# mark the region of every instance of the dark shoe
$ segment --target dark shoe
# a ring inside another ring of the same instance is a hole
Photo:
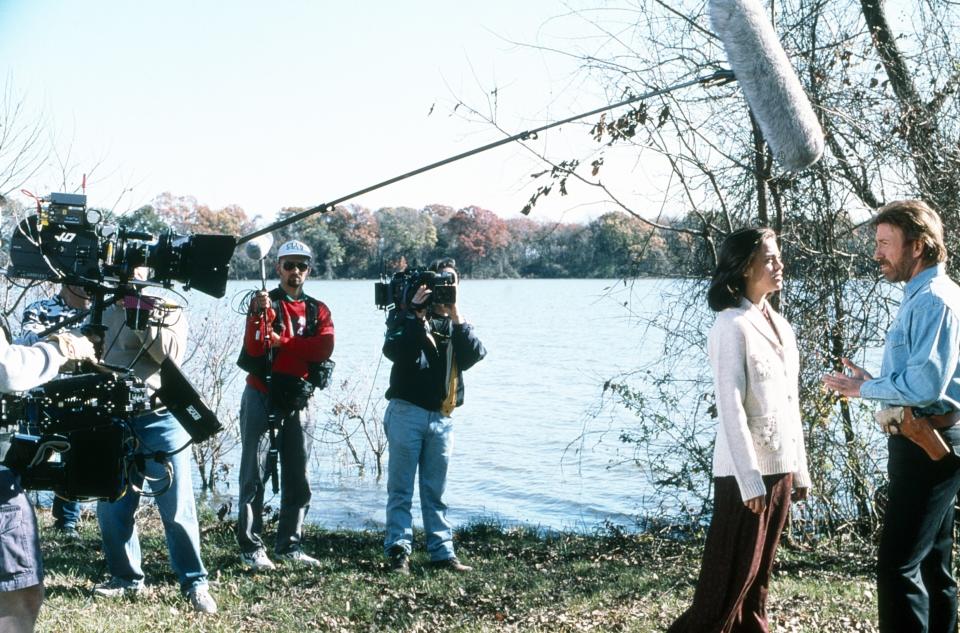
[[[456,556],[448,559],[436,561],[432,561],[431,564],[434,568],[446,570],[459,573],[464,573],[472,571],[473,567],[461,563]]]
[[[55,532],[58,537],[68,540],[76,541],[81,539],[79,532],[75,526],[55,526]]]
[[[395,545],[388,550],[389,564],[389,571],[402,575],[410,575],[409,560],[409,556],[405,549],[401,546]]]

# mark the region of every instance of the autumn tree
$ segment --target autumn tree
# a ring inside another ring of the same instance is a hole
[[[337,236],[343,250],[341,260],[335,270],[338,277],[373,278],[379,274],[378,250],[379,246],[379,224],[373,213],[359,205],[336,206],[336,208],[327,216],[327,224],[332,233]]]
[[[410,265],[428,265],[432,257],[437,241],[437,232],[428,211],[404,207],[381,208],[374,213],[379,225],[383,256],[389,272]]]
[[[461,272],[468,276],[502,276],[506,267],[505,259],[506,247],[509,241],[509,234],[505,222],[491,211],[473,205],[459,210],[445,223],[443,232],[448,243],[447,252],[456,258]]]

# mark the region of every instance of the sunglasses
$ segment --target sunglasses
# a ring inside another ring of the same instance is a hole
[[[283,270],[290,272],[296,268],[299,272],[304,272],[309,269],[310,265],[304,262],[299,262],[285,261],[282,266]]]

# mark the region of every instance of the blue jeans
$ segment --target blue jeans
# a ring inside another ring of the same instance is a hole
[[[39,532],[33,506],[22,489],[19,476],[5,466],[0,466],[0,592],[10,592],[28,588],[43,583],[44,574],[39,539]]]
[[[385,553],[395,546],[400,546],[408,553],[412,550],[413,532],[411,511],[414,481],[419,468],[419,492],[428,552],[433,562],[455,557],[452,539],[452,526],[446,516],[447,507],[442,498],[446,484],[448,467],[453,448],[453,420],[439,412],[430,411],[397,398],[391,400],[386,410],[383,422],[387,437],[389,450],[387,491]]]
[[[140,443],[138,452],[146,454],[144,473],[135,473],[131,478],[131,486],[142,488],[145,475],[155,481],[147,482],[151,490],[161,490],[169,483],[170,487],[155,499],[163,524],[172,567],[178,577],[182,591],[187,593],[192,587],[207,584],[207,572],[201,560],[199,528],[191,474],[189,448],[169,458],[174,480],[169,480],[166,466],[148,456],[155,451],[171,452],[184,446],[191,438],[170,413],[152,412],[132,419],[132,428]],[[108,568],[112,576],[136,583],[142,583],[145,577],[141,567],[141,550],[134,516],[140,502],[141,494],[130,488],[123,497],[115,502],[98,502],[97,513]]]
[[[55,527],[62,529],[67,529],[76,528],[80,518],[81,512],[81,503],[77,501],[67,501],[55,495],[52,504],[52,515],[55,520]]]

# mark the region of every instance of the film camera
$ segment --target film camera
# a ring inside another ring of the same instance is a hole
[[[127,309],[127,325],[135,330],[151,321],[138,317],[156,307],[150,297],[140,295],[143,285],[171,287],[174,281],[216,297],[223,297],[236,238],[226,235],[179,235],[169,232],[159,236],[103,225],[100,212],[87,208],[85,195],[54,193],[42,200],[37,213],[18,223],[10,241],[10,265],[6,275],[85,287],[93,299],[88,328],[102,335],[104,307],[118,301]],[[8,430],[5,442],[0,442],[3,464],[19,473],[25,489],[54,490],[66,498],[94,497],[115,500],[126,491],[131,470],[147,458],[164,459],[164,455],[145,456],[139,449],[129,421],[152,407],[145,386],[129,369],[85,364],[78,374],[52,381],[21,395],[5,395],[0,400],[0,425]],[[204,441],[223,427],[175,363],[168,358],[160,366],[160,389],[155,392],[153,404],[166,406],[195,442]],[[141,267],[150,268],[151,276],[145,280],[135,279],[134,270]]]
[[[425,286],[432,291],[427,300],[427,305],[432,303],[443,304],[451,304],[456,303],[456,276],[450,272],[436,272],[428,270],[415,268],[406,270],[395,273],[389,281],[383,279],[375,284],[375,304],[377,308],[387,310],[393,306],[405,307],[411,304],[414,295],[420,286]]]
[[[80,285],[113,281],[126,282],[133,278],[133,270],[143,265],[153,270],[151,281],[170,287],[174,281],[183,282],[185,289],[193,288],[215,297],[222,297],[225,293],[229,263],[236,245],[236,238],[226,235],[199,235],[185,236],[167,232],[157,237],[150,234],[101,224],[103,219],[99,211],[86,208],[86,195],[52,193],[34,216],[24,219],[14,230],[10,243],[11,264],[8,270],[10,276]]]

